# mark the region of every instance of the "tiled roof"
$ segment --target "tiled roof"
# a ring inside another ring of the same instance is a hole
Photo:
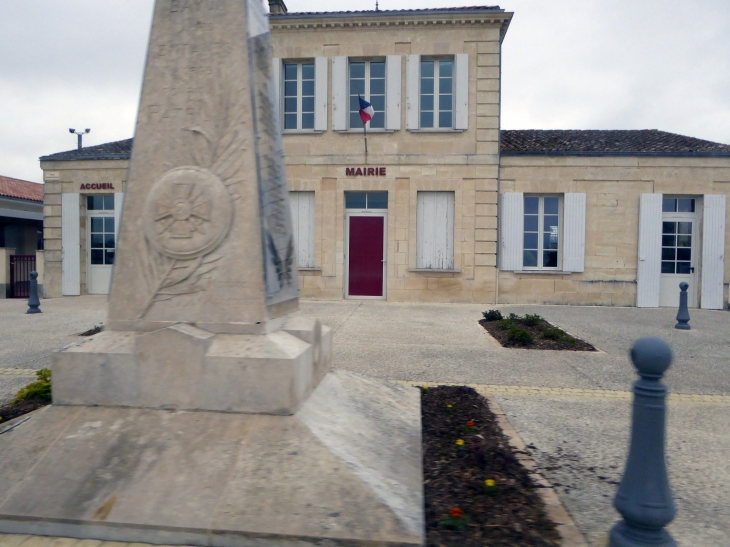
[[[43,202],[44,196],[44,185],[36,183],[8,177],[0,176],[0,196]]]
[[[61,152],[41,157],[40,161],[61,161],[84,160],[102,160],[129,159],[132,145],[132,139],[128,139],[109,143]]]
[[[505,12],[498,6],[467,6],[465,7],[457,7],[435,8],[413,9],[387,10],[332,11],[324,12],[293,12],[269,14],[272,18],[327,16],[354,16],[369,15],[426,14],[456,13],[467,12],[481,12],[485,11],[498,12]]]
[[[722,144],[654,129],[648,130],[501,130],[501,155],[640,155],[663,156],[730,156],[730,145]]]

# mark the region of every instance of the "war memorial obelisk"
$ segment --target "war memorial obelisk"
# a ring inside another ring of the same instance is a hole
[[[331,333],[315,319],[298,315],[297,274],[280,134],[274,119],[271,51],[267,18],[260,0],[156,0],[105,331],[53,355],[53,404],[0,431],[0,532],[135,542],[220,547],[333,545],[423,545],[424,537],[419,393],[415,390],[331,369]]]

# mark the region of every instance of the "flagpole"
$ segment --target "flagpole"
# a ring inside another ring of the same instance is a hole
[[[366,125],[366,123],[363,124],[364,132],[365,151],[366,158],[368,154],[367,138]]]

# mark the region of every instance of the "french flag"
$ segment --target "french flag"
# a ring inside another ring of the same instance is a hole
[[[364,125],[371,120],[374,115],[374,110],[371,104],[362,98],[363,97],[358,96],[360,108],[359,113],[361,119]]]

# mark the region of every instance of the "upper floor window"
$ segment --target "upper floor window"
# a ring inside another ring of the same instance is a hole
[[[284,66],[284,130],[312,130],[315,126],[315,62],[290,63],[286,62]]]
[[[359,114],[360,107],[358,97],[359,96],[371,103],[375,113],[369,123],[370,128],[376,128],[381,129],[385,128],[386,80],[386,61],[350,61],[349,66],[349,128],[354,129],[361,128],[363,124]]]
[[[421,60],[420,73],[420,128],[453,128],[453,73],[454,63],[452,59],[445,60]]]

